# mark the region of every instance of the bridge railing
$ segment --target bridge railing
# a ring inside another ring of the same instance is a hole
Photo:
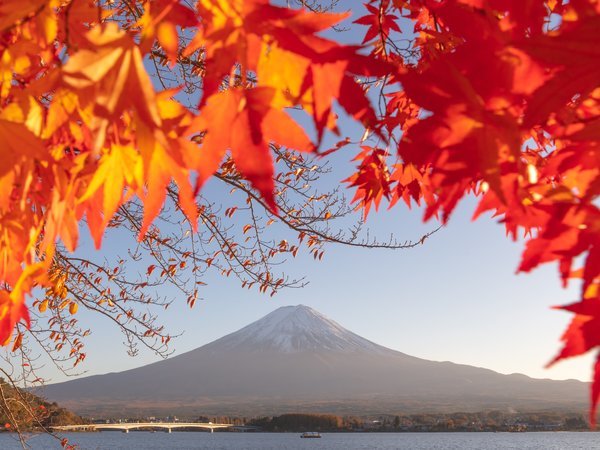
[[[58,431],[85,431],[120,430],[128,432],[129,430],[146,428],[151,429],[164,429],[170,431],[171,429],[192,428],[209,429],[211,432],[215,429],[232,427],[232,424],[206,423],[167,422],[139,422],[137,423],[129,422],[123,423],[91,424],[56,426],[50,426],[51,429]]]

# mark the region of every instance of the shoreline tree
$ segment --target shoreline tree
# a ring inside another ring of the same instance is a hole
[[[600,27],[599,4],[591,0],[514,2],[503,0],[372,0],[356,16],[356,24],[365,27],[363,45],[345,45],[322,35],[348,16],[327,11],[317,3],[297,2],[300,9],[276,6],[265,0],[223,2],[219,0],[94,1],[38,0],[23,4],[10,0],[0,7],[2,74],[0,89],[0,134],[3,144],[0,167],[0,340],[22,359],[27,379],[33,363],[26,344],[36,342],[57,361],[80,363],[85,357],[82,339],[89,331],[79,326],[75,314],[80,306],[107,317],[125,332],[133,352],[138,342],[164,354],[169,337],[146,305],[167,306],[169,301],[151,297],[153,283],[168,281],[179,287],[193,306],[203,271],[213,268],[269,293],[303,283],[274,272],[277,263],[303,245],[318,259],[324,242],[345,242],[354,245],[401,247],[417,245],[427,237],[413,243],[359,243],[356,230],[343,235],[329,227],[330,221],[351,211],[335,193],[317,193],[311,186],[324,169],[310,154],[319,152],[324,133],[337,133],[337,106],[365,128],[355,174],[346,180],[365,216],[383,201],[425,204],[425,221],[437,217],[445,224],[457,204],[466,194],[480,197],[474,218],[490,210],[504,224],[509,237],[525,236],[526,245],[519,270],[527,272],[544,263],[556,261],[563,284],[574,278],[581,284],[581,299],[563,309],[575,314],[555,361],[587,352],[600,345],[600,224],[598,206],[600,79],[595,31]],[[139,246],[129,255],[133,259],[153,258],[144,276],[131,281],[124,260],[114,267],[72,256],[84,223],[98,248],[107,229],[120,228],[138,236]],[[213,176],[241,196],[239,205],[224,210],[202,197],[201,187]],[[298,245],[264,236],[274,220],[298,232]],[[593,425],[600,391],[600,365],[596,363],[589,417]],[[227,219],[243,213],[249,218],[240,233],[228,228]],[[174,216],[186,216],[179,233],[165,235],[161,223],[182,222]],[[351,143],[344,139],[334,148],[320,153],[321,158]]]

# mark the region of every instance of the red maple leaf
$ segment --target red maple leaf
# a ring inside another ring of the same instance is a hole
[[[371,14],[365,15],[354,21],[354,23],[367,26],[369,27],[362,42],[364,44],[379,35],[381,35],[381,39],[385,39],[390,34],[390,30],[393,30],[397,32],[401,31],[397,23],[398,17],[393,14],[386,13],[384,2],[381,2],[379,8],[369,4],[364,5]]]

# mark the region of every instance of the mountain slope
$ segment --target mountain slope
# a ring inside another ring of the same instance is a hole
[[[380,346],[349,331],[310,308],[301,306],[281,308],[240,330],[194,350],[167,360],[123,372],[94,376],[47,386],[45,393],[51,400],[58,400],[78,412],[92,414],[129,415],[136,412],[154,412],[245,414],[252,415],[290,411],[326,411],[353,414],[373,412],[478,410],[493,408],[536,409],[562,408],[583,409],[586,405],[587,387],[585,383],[574,381],[537,380],[521,375],[504,375],[485,369],[450,363],[423,360]]]

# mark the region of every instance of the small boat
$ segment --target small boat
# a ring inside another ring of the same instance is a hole
[[[304,438],[321,438],[321,436],[319,432],[305,432],[299,437]]]

